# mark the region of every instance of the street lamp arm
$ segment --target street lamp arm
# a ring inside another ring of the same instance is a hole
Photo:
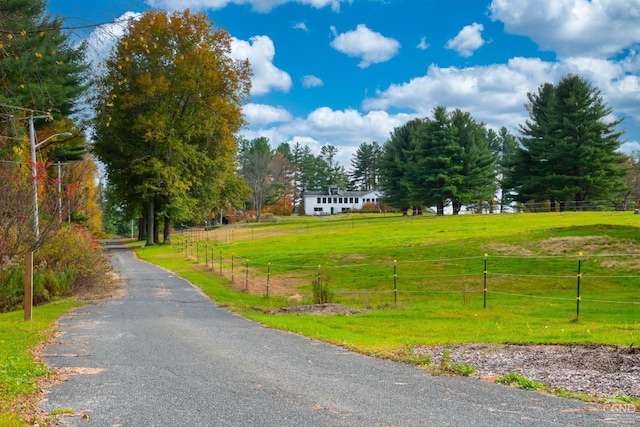
[[[36,149],[43,145],[45,143],[49,141],[54,138],[59,137],[69,137],[73,135],[69,132],[62,132],[64,133],[60,133],[52,135],[48,137],[42,141],[34,145],[35,150]]]

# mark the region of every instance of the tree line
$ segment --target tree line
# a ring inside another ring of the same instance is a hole
[[[518,137],[504,127],[496,131],[475,120],[470,113],[441,106],[434,108],[431,117],[416,118],[395,129],[384,144],[362,142],[352,158],[350,172],[334,161],[338,150],[330,144],[321,148],[319,155],[314,156],[309,147],[284,143],[271,151],[267,138],[244,141],[240,144],[240,172],[250,184],[252,194],[251,205],[259,211],[278,200],[290,200],[292,210],[305,190],[322,190],[333,184],[348,190],[382,190],[386,205],[406,213],[410,208],[417,215],[426,207],[434,207],[437,215],[442,215],[448,205],[455,216],[464,208],[474,211],[501,212],[516,205],[548,204],[548,209],[563,211],[569,203],[574,210],[583,210],[589,204],[595,203],[624,210],[630,202],[638,202],[638,156],[625,156],[619,152],[623,131],[618,130],[621,120],[609,120],[613,111],[603,100],[599,90],[578,75],[567,75],[556,84],[545,83],[534,93],[529,93],[526,108],[530,118],[518,127]],[[261,152],[265,168],[258,170],[252,167],[251,159]]]

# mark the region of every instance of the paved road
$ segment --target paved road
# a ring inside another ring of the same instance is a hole
[[[45,360],[52,367],[83,368],[84,374],[71,376],[65,383],[51,388],[40,409],[70,408],[86,417],[62,417],[67,425],[115,426],[441,426],[640,425],[640,415],[594,410],[591,405],[466,378],[432,376],[427,370],[358,355],[337,347],[291,334],[269,329],[219,308],[192,286],[167,271],[135,259],[131,251],[113,250],[113,264],[128,281],[126,295],[95,305],[81,308],[60,321],[61,336],[45,350]]]

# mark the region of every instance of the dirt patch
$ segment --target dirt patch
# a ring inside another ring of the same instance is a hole
[[[268,311],[266,312],[270,314],[300,314],[327,315],[338,315],[336,314],[348,315],[359,314],[366,311],[351,308],[336,304],[312,304],[310,305],[302,305],[290,306]]]
[[[597,345],[574,345],[488,344],[461,344],[457,345],[420,347],[414,349],[415,354],[426,354],[431,356],[433,365],[438,366],[445,352],[450,356],[450,363],[464,363],[477,369],[474,377],[492,380],[510,373],[516,373],[554,389],[562,388],[568,392],[601,397],[622,396],[630,396],[640,400],[640,348]]]

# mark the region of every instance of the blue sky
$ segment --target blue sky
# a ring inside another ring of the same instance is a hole
[[[622,127],[626,129],[622,151],[629,153],[640,149],[640,0],[201,0],[49,0],[48,11],[66,18],[67,25],[85,25],[112,21],[150,9],[173,10],[188,8],[207,12],[216,25],[225,28],[233,38],[233,56],[251,60],[253,72],[251,101],[243,109],[249,125],[241,132],[248,138],[266,136],[274,147],[283,142],[307,144],[317,153],[322,145],[330,144],[339,148],[339,160],[348,167],[353,153],[362,142],[385,142],[394,128],[415,117],[428,117],[435,106],[442,105],[470,112],[477,119],[496,129],[505,126],[515,133],[528,116],[524,107],[527,92],[534,92],[545,82],[556,82],[568,73],[580,74],[601,90],[604,100],[613,108],[615,117],[625,117]],[[112,23],[101,27],[76,30],[74,36],[88,39],[93,62],[99,63],[122,30]]]

